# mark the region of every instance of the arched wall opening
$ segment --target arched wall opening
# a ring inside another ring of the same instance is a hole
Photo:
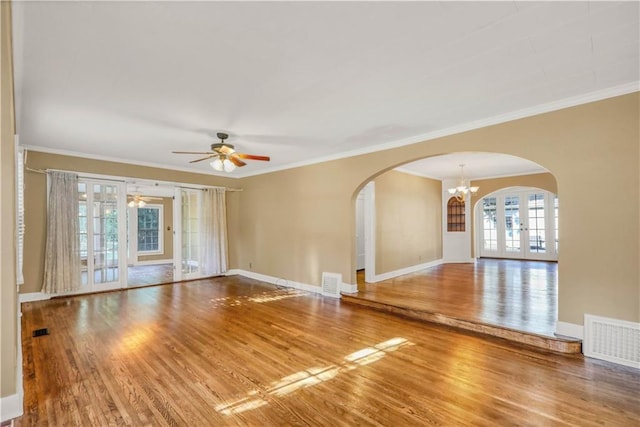
[[[417,267],[440,262],[469,262],[473,257],[472,237],[474,229],[473,202],[488,193],[507,186],[535,186],[556,191],[556,181],[552,174],[540,165],[522,158],[497,153],[475,152],[463,152],[437,155],[391,167],[385,168],[358,185],[352,196],[353,211],[359,214],[364,206],[368,224],[373,223],[373,229],[364,230],[366,238],[363,246],[362,238],[363,226],[355,221],[354,272],[362,268],[362,246],[366,247],[366,253],[371,255],[365,269],[367,282],[375,282],[415,271]],[[448,194],[445,187],[457,184],[459,171],[458,162],[466,162],[472,174],[473,186],[481,184],[477,195],[467,201],[467,226],[463,233],[453,233],[448,230],[445,204]],[[419,238],[439,240],[436,248],[432,243],[429,247],[420,248]],[[384,253],[384,241],[393,241],[395,237],[396,245]],[[425,206],[411,202],[420,194],[430,211]],[[460,246],[469,247],[470,251],[460,254]],[[425,218],[432,223],[428,226],[419,221]],[[496,179],[486,175],[502,175]],[[436,215],[430,214],[435,209]],[[504,176],[510,173],[514,176]]]
[[[491,270],[502,272],[491,278],[491,285],[476,298],[461,304],[478,306],[470,311],[495,319],[496,327],[506,326],[500,322],[511,322],[511,327],[520,323],[522,331],[551,335],[555,332],[557,317],[557,266],[548,266],[548,271],[541,280],[540,265],[533,266],[523,257],[517,262],[518,256],[512,256],[508,267],[495,264],[496,260],[483,260],[476,271],[475,260],[480,254],[475,251],[473,245],[477,231],[474,212],[483,198],[502,194],[510,189],[517,192],[529,191],[536,195],[541,194],[555,195],[557,187],[555,176],[537,165],[539,170],[523,175],[473,178],[477,171],[466,184],[481,187],[473,197],[469,195],[455,206],[464,209],[456,215],[462,218],[462,223],[451,224],[450,214],[452,197],[448,191],[452,181],[459,184],[458,179],[438,174],[436,166],[429,177],[429,170],[425,169],[424,176],[418,176],[405,166],[377,174],[354,194],[354,212],[359,213],[365,208],[366,227],[359,226],[356,218],[356,237],[365,231],[365,281],[362,272],[358,276],[358,289],[366,292],[375,289],[379,303],[387,291],[400,295],[404,290],[396,285],[395,277],[402,282],[407,295],[421,296],[420,286],[437,286],[438,278],[448,274],[462,274],[442,266],[463,263],[471,266],[461,270],[465,276],[457,276],[456,281],[461,283],[461,288],[451,287],[451,293],[465,292],[466,283],[472,283],[480,271]],[[492,293],[499,287],[510,290],[508,294],[522,305],[522,314],[515,305],[504,314],[499,305],[493,306],[486,301],[496,301]],[[470,166],[474,154],[485,157],[485,153],[453,153],[443,156],[432,156],[427,163],[450,160],[457,154],[463,154]],[[545,299],[529,298],[529,279],[534,276],[538,288],[545,287]],[[438,307],[441,297],[446,300],[447,286],[438,291],[438,298],[433,300],[432,307]],[[449,314],[443,301],[441,315],[458,315],[457,311]],[[533,321],[530,312],[540,313],[541,322]],[[437,228],[424,226],[425,218],[436,224]],[[357,270],[362,267],[361,256],[358,252]],[[509,268],[511,274],[502,274],[504,268]],[[468,291],[478,293],[477,287]],[[460,246],[466,246],[466,250],[460,251]],[[417,301],[418,307],[425,301]],[[500,173],[498,165],[493,168]],[[398,234],[397,238],[388,237]]]
[[[322,272],[339,272],[346,284],[356,284],[354,202],[361,187],[380,173],[411,161],[453,152],[477,151],[509,154],[530,160],[544,167],[555,177],[561,202],[561,263],[558,273],[562,286],[559,296],[558,319],[568,324],[581,326],[586,313],[638,322],[640,307],[637,296],[640,270],[638,266],[639,206],[638,186],[628,186],[638,178],[638,121],[639,95],[635,93],[479,128],[461,128],[423,137],[415,143],[241,179],[232,186],[241,186],[244,191],[236,195],[238,203],[232,214],[231,230],[234,241],[230,256],[234,268],[308,285],[317,289],[321,282]],[[605,218],[612,218],[612,209],[625,199],[628,209],[615,211],[615,223],[625,227],[593,227]],[[587,235],[589,244],[583,244]]]

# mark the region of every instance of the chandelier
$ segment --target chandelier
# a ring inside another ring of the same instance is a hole
[[[448,188],[448,192],[453,196],[459,201],[461,202],[465,200],[467,194],[471,193],[472,194],[476,193],[480,188],[476,186],[469,186],[469,181],[465,180],[464,173],[464,164],[460,164],[461,172],[459,183],[456,187]]]

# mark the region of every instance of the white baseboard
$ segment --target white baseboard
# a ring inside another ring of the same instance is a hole
[[[23,411],[22,398],[18,393],[1,398],[0,399],[0,422],[4,422],[18,417],[22,415]]]
[[[46,300],[51,299],[51,295],[46,293],[40,292],[34,292],[32,293],[23,293],[19,294],[19,303]]]
[[[346,293],[358,293],[357,284],[352,284],[342,283],[341,288],[341,292]]]
[[[287,280],[287,279],[270,276],[250,271],[239,269],[233,269],[226,272],[225,275],[240,275],[249,278],[280,286],[302,290],[314,293],[321,293],[323,289],[319,286],[316,286],[309,284]]]
[[[583,339],[584,337],[584,327],[581,325],[558,321],[556,327],[555,334],[574,338]]]
[[[163,260],[154,260],[140,261],[136,261],[133,266],[155,265],[162,264],[173,264],[173,259],[167,259]]]
[[[444,264],[457,263],[474,263],[476,262],[476,258],[471,258],[457,259],[453,258],[455,259],[448,259],[442,260],[441,264],[442,263]]]
[[[425,263],[412,266],[397,270],[380,274],[376,274],[370,282],[375,283],[382,281],[391,279],[400,276],[416,272],[425,269],[439,265],[443,263],[442,259],[435,260]]]
[[[279,278],[241,269],[232,269],[223,274],[227,276],[234,275],[240,275],[249,278],[280,286],[302,290],[309,292],[322,294],[322,287],[304,283],[288,280],[283,278]],[[341,292],[350,293],[357,293],[357,284],[352,284],[342,283],[340,288]]]

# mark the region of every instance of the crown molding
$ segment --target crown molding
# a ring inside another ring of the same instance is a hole
[[[359,149],[316,158],[311,160],[296,162],[286,165],[263,169],[252,173],[250,172],[240,175],[241,178],[275,172],[293,168],[306,166],[319,163],[400,147],[469,131],[498,124],[568,108],[640,91],[640,81],[633,82],[556,101],[499,115],[473,121],[443,129],[411,137]]]

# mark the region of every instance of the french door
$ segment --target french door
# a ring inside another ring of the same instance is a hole
[[[126,198],[124,184],[85,179],[81,179],[78,184],[79,198],[79,226],[78,237],[80,245],[81,277],[81,292],[94,292],[117,288],[126,286],[126,213],[125,206]]]
[[[480,256],[524,259],[557,260],[558,244],[558,203],[557,196],[552,193],[542,190],[525,189],[500,192],[483,198],[476,206],[477,231],[476,236]]]
[[[200,220],[202,191],[182,188],[177,188],[174,200],[174,279],[177,281],[197,278],[202,276],[200,269]]]

